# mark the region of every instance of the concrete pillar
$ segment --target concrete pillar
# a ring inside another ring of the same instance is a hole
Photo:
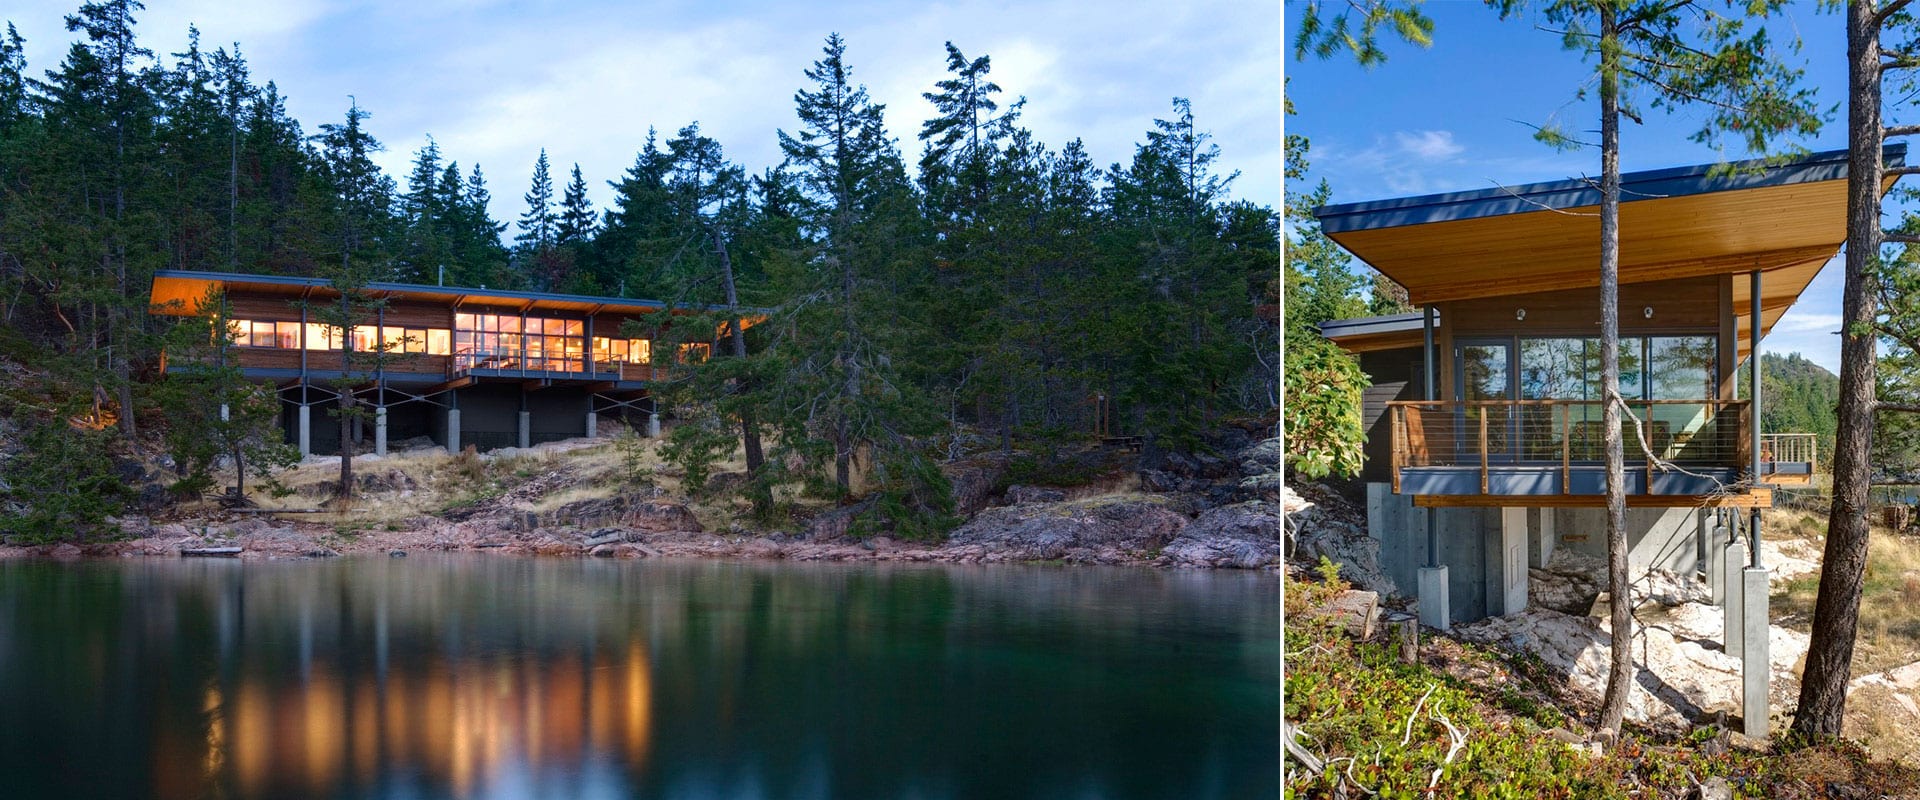
[[[518,414],[518,447],[524,449],[531,447],[530,412],[522,410]]]
[[[1417,578],[1419,619],[1422,625],[1444,631],[1450,630],[1450,605],[1448,597],[1448,566],[1420,567]]]
[[[304,458],[312,454],[311,441],[311,427],[310,423],[311,411],[311,406],[303,403],[297,406],[297,433],[296,440],[300,456]]]
[[[1746,547],[1737,537],[1724,549],[1723,578],[1725,588],[1723,646],[1726,654],[1738,657],[1744,653],[1744,635],[1745,625],[1744,602],[1745,598],[1743,571],[1746,565]]]
[[[647,424],[647,437],[652,438],[658,438],[661,434],[661,428],[658,413],[649,413]]]
[[[1742,661],[1743,732],[1748,736],[1765,739],[1769,732],[1769,699],[1771,678],[1769,646],[1770,642],[1769,589],[1770,570],[1763,568],[1747,568],[1742,570],[1744,603],[1743,633],[1741,653]]]
[[[1545,568],[1551,560],[1557,539],[1555,528],[1555,510],[1551,508],[1533,509],[1530,513],[1537,518],[1537,524],[1533,526],[1535,533],[1530,551],[1530,567]]]
[[[586,414],[585,427],[585,435],[588,439],[597,437],[597,413],[589,410]]]
[[[1504,615],[1517,614],[1525,610],[1527,604],[1528,582],[1528,509],[1521,507],[1503,507],[1500,511],[1501,522],[1494,549],[1499,567],[1497,581],[1490,581],[1490,588],[1497,587],[1489,603],[1489,614]]]
[[[458,453],[461,448],[461,411],[457,408],[448,408],[446,412],[446,448],[449,453]]]
[[[1717,515],[1706,538],[1706,561],[1704,566],[1712,605],[1723,605],[1727,600],[1726,565],[1727,546],[1730,539],[1730,530]]]
[[[387,406],[378,406],[375,410],[374,453],[384,457],[387,453],[388,411]]]

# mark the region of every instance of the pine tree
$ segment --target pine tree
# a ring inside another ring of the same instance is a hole
[[[892,139],[884,131],[883,106],[870,101],[865,87],[853,83],[841,36],[829,35],[822,56],[804,73],[813,86],[794,95],[801,126],[796,134],[779,133],[779,141],[800,189],[796,213],[811,241],[805,268],[790,274],[792,297],[804,298],[783,311],[768,357],[782,362],[768,407],[809,410],[808,415],[781,418],[781,449],[792,451],[811,435],[830,435],[831,453],[808,447],[792,454],[809,466],[830,455],[834,490],[843,499],[851,493],[854,453],[866,449],[882,522],[909,534],[938,530],[951,504],[948,486],[913,436],[930,430],[934,418],[924,395],[908,381],[897,380],[899,367],[891,352],[915,325],[919,285],[930,234],[915,212],[919,207]]]
[[[570,180],[565,188],[555,229],[556,244],[576,248],[585,245],[596,232],[596,215],[587,196],[587,186],[579,166],[576,162],[572,168]]]

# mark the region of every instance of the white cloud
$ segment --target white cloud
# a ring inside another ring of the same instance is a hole
[[[1449,160],[1461,154],[1466,149],[1455,142],[1451,132],[1443,130],[1429,130],[1413,132],[1402,131],[1394,134],[1400,149],[1404,152],[1427,161],[1444,161]]]

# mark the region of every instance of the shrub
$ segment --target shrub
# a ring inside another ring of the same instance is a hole
[[[22,450],[0,468],[14,509],[0,520],[0,528],[21,542],[32,544],[105,538],[103,524],[108,516],[121,510],[131,490],[116,471],[109,447],[114,436],[113,432],[75,428],[58,419],[34,424],[25,433]]]

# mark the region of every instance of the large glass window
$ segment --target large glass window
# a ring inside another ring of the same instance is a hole
[[[1718,457],[1705,452],[1722,446],[1711,436],[1716,407],[1712,402],[1634,405],[1635,401],[1691,400],[1710,401],[1718,396],[1717,337],[1706,334],[1622,338],[1619,351],[1620,389],[1633,414],[1641,418],[1648,443],[1663,459],[1692,455]],[[1520,426],[1528,458],[1558,459],[1563,434],[1572,458],[1584,460],[1600,458],[1602,437],[1601,342],[1597,337],[1520,338],[1518,356],[1518,391],[1522,400],[1569,400],[1585,402],[1558,410],[1542,406],[1524,409]],[[1624,426],[1630,459],[1640,451],[1630,420]]]
[[[501,314],[456,313],[451,343],[457,368],[504,369],[573,372],[584,371],[585,342],[583,321]]]
[[[643,338],[624,338],[594,337],[593,344],[594,361],[601,363],[649,364],[651,360],[651,341]]]
[[[235,346],[290,349],[341,350],[343,343],[339,329],[329,325],[284,321],[229,320]],[[371,352],[379,342],[387,345],[386,352],[398,354],[450,355],[449,331],[445,329],[400,327],[355,326],[352,331],[355,351]]]

